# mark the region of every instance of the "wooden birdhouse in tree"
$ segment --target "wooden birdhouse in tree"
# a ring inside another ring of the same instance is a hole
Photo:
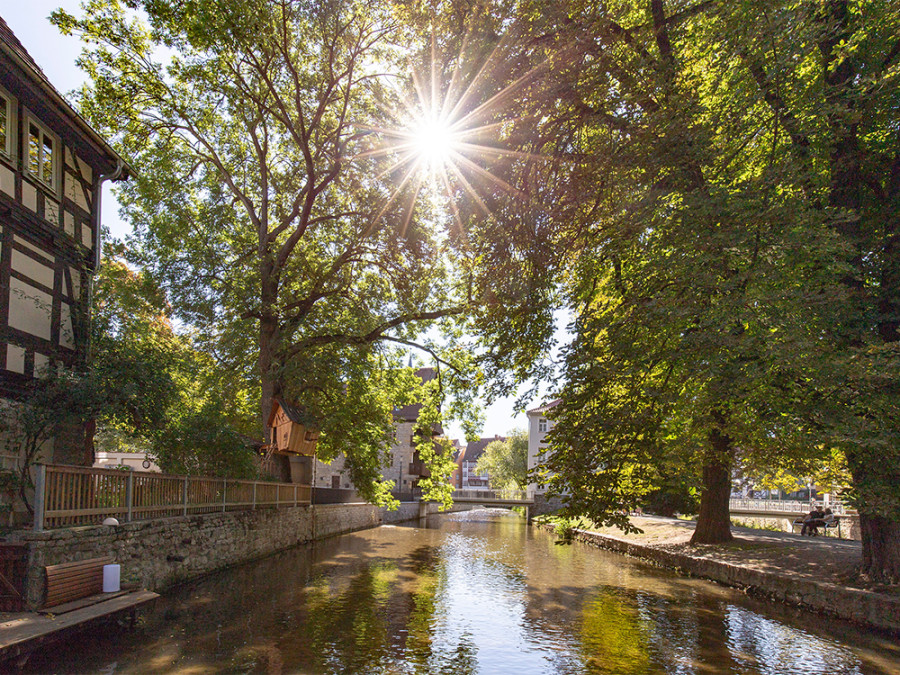
[[[319,434],[318,430],[312,428],[312,419],[298,407],[288,404],[281,400],[274,399],[268,423],[270,434],[271,452],[276,454],[295,455],[314,457]]]

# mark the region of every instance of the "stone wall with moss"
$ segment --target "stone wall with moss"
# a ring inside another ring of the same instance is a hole
[[[109,555],[121,566],[122,583],[160,591],[179,583],[234,565],[262,557],[310,541],[377,526],[384,522],[402,522],[438,512],[435,504],[403,503],[397,511],[390,512],[368,504],[337,504],[252,510],[177,517],[104,526],[70,528],[41,532],[20,532],[8,538],[29,543],[29,560],[26,587],[28,605],[36,608],[41,606],[45,588],[44,567]]]

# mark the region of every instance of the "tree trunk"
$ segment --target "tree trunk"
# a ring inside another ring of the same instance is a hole
[[[900,522],[881,516],[859,513],[862,543],[862,572],[869,576],[874,581],[891,584],[900,583]]]
[[[260,330],[258,363],[261,382],[260,421],[264,436],[273,401],[281,393],[276,370],[276,360],[275,356],[278,338],[278,331],[277,318],[266,313],[260,321]]]
[[[703,465],[703,481],[700,510],[696,527],[691,540],[692,544],[702,544],[724,543],[732,540],[729,503],[731,488],[731,438],[716,427],[710,433],[710,451]]]
[[[853,58],[838,49],[838,45],[852,40],[851,20],[853,16],[848,0],[830,0],[821,5],[821,18],[824,31],[819,44],[825,70],[824,82],[826,99],[832,110],[828,116],[831,138],[829,205],[841,211],[841,217],[834,220],[834,226],[852,248],[848,274],[844,282],[853,294],[856,307],[846,342],[849,349],[862,349],[866,343],[872,309],[879,312],[877,331],[886,344],[898,340],[896,309],[900,304],[896,294],[900,289],[898,266],[897,218],[891,201],[897,197],[894,188],[900,180],[900,164],[892,167],[885,190],[889,199],[883,212],[883,242],[866,241],[862,195],[866,186],[863,179],[864,153],[859,141],[857,67]],[[860,499],[860,522],[863,551],[862,571],[874,579],[884,581],[900,581],[900,520],[869,512],[865,503],[881,504],[896,499],[894,482],[883,477],[895,475],[898,459],[895,451],[885,456],[877,456],[870,451],[850,448],[846,452],[853,479],[853,487]],[[879,255],[873,256],[881,267],[881,285],[878,296],[872,296],[865,284],[867,259],[866,252],[880,249]],[[869,306],[873,297],[877,299],[875,307]],[[900,508],[893,504],[894,513],[900,513]]]

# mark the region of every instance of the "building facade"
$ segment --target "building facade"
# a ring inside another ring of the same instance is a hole
[[[490,488],[490,475],[486,472],[478,472],[476,468],[477,463],[486,448],[491,442],[507,440],[504,436],[495,435],[494,437],[485,437],[473,442],[468,443],[465,448],[460,454],[457,461],[458,467],[457,474],[459,478],[457,488],[462,490],[471,489],[485,490]]]
[[[393,493],[402,499],[414,498],[420,496],[419,480],[430,475],[416,448],[415,426],[421,409],[420,403],[395,408],[392,413],[394,426],[393,440],[388,450],[389,459],[381,468],[382,479],[394,481]],[[355,489],[346,466],[346,457],[341,454],[328,463],[315,459],[313,481],[316,488],[347,489]],[[433,368],[421,368],[416,373],[425,383],[436,377]],[[432,429],[431,438],[435,442],[443,433],[442,427],[438,426]]]
[[[125,468],[137,471],[153,472],[160,473],[161,469],[149,455],[145,453],[141,453],[118,451],[96,451],[95,456],[94,467],[112,469]]]
[[[0,400],[7,411],[28,394],[29,384],[52,364],[73,366],[87,359],[91,279],[100,261],[100,192],[103,181],[126,179],[131,169],[59,94],[4,21],[0,17]],[[43,460],[74,464],[92,464],[80,430],[58,434],[43,452]],[[0,442],[0,463],[4,469],[14,469],[20,458]]]
[[[546,413],[560,403],[562,399],[557,399],[538,407],[527,411],[528,425],[528,466],[529,474],[543,462],[544,457],[547,446],[545,439],[548,432],[553,428],[554,422],[546,417]],[[537,495],[544,495],[546,487],[538,483],[530,483],[527,487],[527,496],[532,499]]]

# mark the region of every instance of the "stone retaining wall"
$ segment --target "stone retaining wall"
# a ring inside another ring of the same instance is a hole
[[[765,595],[784,602],[816,611],[823,611],[843,619],[863,623],[900,634],[900,598],[863,590],[850,588],[827,582],[810,580],[746,567],[706,558],[668,551],[619,539],[615,537],[598,533],[575,530],[574,538],[599,547],[646,560],[657,565]]]
[[[539,515],[544,515],[556,513],[564,506],[561,497],[556,497],[548,498],[544,493],[534,493],[533,498],[534,505],[530,507],[530,515],[532,518]]]
[[[150,590],[161,591],[183,581],[268,555],[310,541],[377,526],[384,522],[393,523],[411,520],[438,512],[436,504],[404,503],[393,513],[366,503],[291,507],[196,515],[127,523],[116,526],[96,526],[21,533],[16,539],[29,543],[29,557],[26,590],[28,604],[35,608],[41,606],[45,582],[43,570],[45,566],[111,555],[121,567],[122,584],[135,583]],[[452,511],[465,509],[456,506]]]

